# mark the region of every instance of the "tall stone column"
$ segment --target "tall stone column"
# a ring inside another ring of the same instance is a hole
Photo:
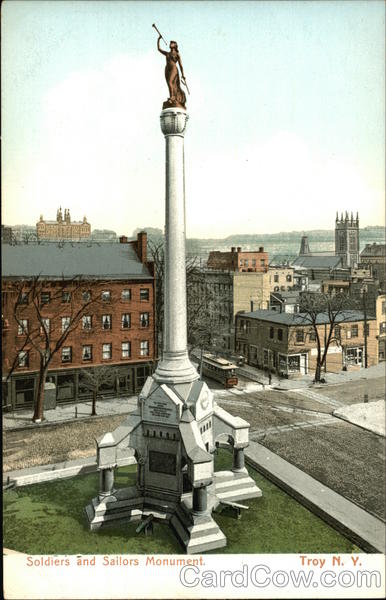
[[[199,378],[198,374],[189,359],[187,348],[187,310],[186,287],[185,246],[185,187],[184,164],[184,138],[186,125],[188,118],[187,112],[181,108],[167,108],[162,111],[160,117],[162,131],[165,137],[166,145],[166,197],[165,242],[164,303],[164,339],[163,356],[153,376],[156,381],[170,384],[190,382]]]

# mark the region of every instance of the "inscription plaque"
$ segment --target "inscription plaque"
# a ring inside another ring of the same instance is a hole
[[[149,471],[172,475],[176,475],[176,456],[173,454],[155,451],[149,451]]]

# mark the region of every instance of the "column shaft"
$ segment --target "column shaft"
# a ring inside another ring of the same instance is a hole
[[[204,487],[193,488],[193,512],[205,512],[207,509],[207,486],[202,486]]]
[[[114,482],[114,468],[110,467],[112,468],[100,469],[100,485],[99,496],[107,496],[113,494]]]
[[[245,470],[245,465],[244,448],[233,448],[233,466],[232,471],[236,472]]]

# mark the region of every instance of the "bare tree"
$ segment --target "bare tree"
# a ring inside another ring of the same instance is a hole
[[[105,384],[113,384],[118,371],[110,366],[102,366],[100,367],[93,367],[88,369],[84,369],[81,371],[82,381],[82,385],[92,392],[92,409],[91,416],[97,416],[96,407],[97,400],[100,394],[101,387]]]
[[[321,376],[322,368],[326,365],[328,349],[330,345],[333,341],[340,345],[340,331],[339,324],[349,320],[352,316],[351,309],[355,308],[356,303],[352,300],[344,293],[337,293],[333,295],[322,293],[305,292],[301,295],[299,321],[311,327],[315,337],[317,347],[317,351],[314,382],[321,382]],[[325,324],[323,333],[321,335],[321,325]]]
[[[214,308],[214,297],[206,282],[205,275],[200,266],[199,257],[186,257],[187,316],[187,323],[188,345],[191,349],[198,348],[202,351],[205,347],[213,349],[214,341],[220,334],[222,329],[216,318],[217,314]],[[154,262],[156,281],[156,339],[158,343],[158,353],[161,353],[163,340],[164,302],[164,266],[165,262],[164,251],[164,244],[162,240],[157,242],[149,242],[149,251]]]
[[[164,242],[162,241],[148,241],[148,249],[154,263],[155,287],[155,333],[156,357],[161,355],[163,344],[163,329],[164,313],[163,309],[164,303],[164,267],[165,263],[164,250]]]
[[[99,285],[77,276],[69,280],[64,279],[51,282],[46,281],[38,275],[29,280],[12,281],[8,288],[13,297],[12,312],[17,325],[21,341],[16,351],[7,379],[11,376],[15,369],[19,365],[20,357],[25,357],[32,348],[39,356],[39,370],[38,385],[32,420],[40,423],[44,418],[44,389],[48,370],[53,358],[63,346],[69,336],[78,326],[82,318],[96,304],[100,302]]]

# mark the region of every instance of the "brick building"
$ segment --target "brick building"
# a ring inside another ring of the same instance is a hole
[[[234,324],[236,314],[241,311],[248,311],[252,309],[268,309],[270,300],[269,283],[269,274],[265,272],[245,272],[213,270],[203,270],[196,282],[192,282],[191,289],[193,300],[199,305],[203,305],[209,308],[213,324],[218,327],[218,334],[219,346],[225,350],[234,350]]]
[[[294,285],[294,268],[287,266],[273,266],[269,265],[269,271],[270,292],[280,292],[291,291]]]
[[[15,409],[32,406],[37,392],[39,365],[39,352],[31,343],[23,347],[25,333],[39,330],[42,337],[44,332],[41,322],[31,304],[28,296],[33,278],[39,276],[40,288],[39,298],[41,313],[44,317],[43,324],[54,342],[70,323],[71,316],[91,295],[97,299],[84,311],[75,329],[71,332],[50,363],[47,379],[56,388],[56,402],[71,402],[83,400],[91,395],[82,382],[82,370],[109,364],[114,370],[114,379],[103,387],[103,395],[133,394],[140,390],[152,368],[155,357],[154,342],[154,287],[153,264],[147,262],[146,233],[139,233],[136,242],[121,238],[121,244],[47,243],[11,246],[3,245],[2,316],[3,325],[2,336],[3,402]],[[24,312],[18,312],[18,323],[14,317],[16,305],[26,304]],[[7,382],[7,375],[15,361],[16,367]],[[81,282],[82,289],[74,287],[75,277]],[[20,293],[19,281],[24,283]]]
[[[208,270],[209,269],[238,272],[267,272],[268,268],[268,253],[264,252],[264,248],[260,247],[258,251],[242,251],[242,247],[232,247],[230,252],[215,251],[211,251],[207,263]]]
[[[40,220],[36,225],[36,232],[38,240],[77,240],[90,238],[91,232],[91,226],[87,221],[85,216],[82,221],[71,221],[71,218],[69,209],[64,209],[64,217],[60,207],[57,212],[56,221],[47,221],[43,219],[43,215],[40,216]]]
[[[378,358],[379,362],[386,360],[386,294],[381,294],[383,295],[378,296],[376,304],[377,333],[378,345]]]
[[[317,351],[316,337],[312,327],[306,322],[304,313],[293,314],[259,310],[238,315],[236,319],[236,352],[243,356],[248,364],[273,371],[280,375],[290,377],[315,371]],[[364,314],[359,311],[346,311],[338,317],[334,333],[335,338],[331,341],[327,355],[327,371],[338,372],[344,368],[356,369],[364,366],[365,358]],[[368,367],[378,363],[377,327],[375,317],[368,317],[367,322],[367,349]],[[328,319],[325,314],[321,313],[318,320],[318,331],[322,344],[325,334],[325,327],[328,327]]]

